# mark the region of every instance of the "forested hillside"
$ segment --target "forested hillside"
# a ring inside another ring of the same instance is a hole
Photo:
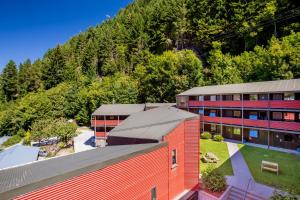
[[[108,19],[101,24],[75,36],[63,45],[59,45],[45,53],[44,57],[33,62],[26,60],[18,66],[13,61],[9,61],[1,75],[0,106],[0,135],[7,134],[21,134],[31,129],[33,123],[41,119],[74,118],[80,124],[88,124],[91,112],[104,103],[175,102],[175,95],[194,86],[255,81],[300,78],[300,1],[296,0],[180,0],[135,0],[132,4],[118,13],[115,17]]]

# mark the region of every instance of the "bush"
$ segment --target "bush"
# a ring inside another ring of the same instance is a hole
[[[25,134],[25,136],[23,140],[23,144],[26,145],[31,145],[31,134],[28,130]]]
[[[270,197],[270,200],[297,200],[297,197],[290,194],[285,193],[281,193],[277,191],[273,192],[275,193]]]
[[[65,147],[65,143],[63,142],[59,142],[58,144],[58,148],[61,149]]]
[[[226,180],[224,176],[220,173],[212,168],[209,168],[203,172],[202,175],[202,180],[205,187],[209,190],[213,192],[221,192],[225,190],[226,188]]]
[[[212,137],[212,135],[208,132],[203,132],[201,135],[201,139],[211,139]]]
[[[220,135],[214,135],[213,140],[219,142],[224,141],[224,138]]]
[[[13,136],[3,143],[2,146],[7,147],[11,146],[18,143],[22,140],[22,136],[21,138],[19,135],[15,135]]]

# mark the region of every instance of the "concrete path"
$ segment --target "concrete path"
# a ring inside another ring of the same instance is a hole
[[[80,134],[78,136],[74,137],[74,149],[75,153],[78,152],[94,149],[94,132],[92,130],[88,130],[89,129],[85,130],[80,130]]]
[[[237,187],[244,190],[246,190],[248,186],[248,191],[255,194],[263,197],[268,198],[273,195],[274,188],[261,184],[255,182],[249,169],[236,143],[228,142],[226,142],[231,160],[234,176],[228,176],[227,179],[227,184],[233,186]]]

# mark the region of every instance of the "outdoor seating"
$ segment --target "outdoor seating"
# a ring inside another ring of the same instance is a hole
[[[276,173],[278,177],[279,171],[279,167],[278,163],[271,162],[262,160],[261,167],[261,171],[265,170],[267,171],[276,172]]]

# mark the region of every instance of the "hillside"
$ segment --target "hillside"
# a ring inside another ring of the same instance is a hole
[[[17,134],[23,137],[25,132],[31,129],[32,125],[41,119],[70,118],[75,118],[80,125],[89,123],[91,112],[103,103],[174,102],[176,94],[193,86],[296,78],[300,78],[300,2],[295,0],[249,0],[245,1],[239,0],[230,1],[222,0],[137,0],[125,9],[121,10],[115,17],[107,20],[101,24],[75,36],[69,41],[50,50],[40,59],[32,62],[28,60],[17,67],[13,60],[7,64],[1,75],[0,106],[0,135],[9,134]]]

